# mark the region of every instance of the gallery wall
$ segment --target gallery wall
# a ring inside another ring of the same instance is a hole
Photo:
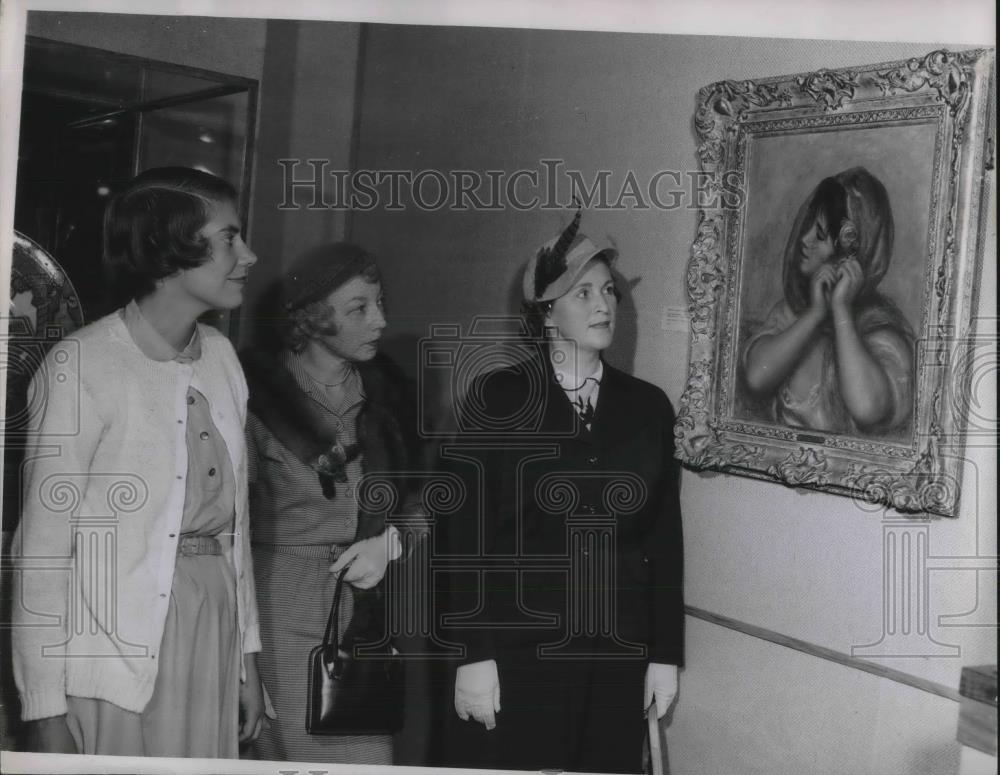
[[[26,34],[59,41],[94,47],[125,54],[218,71],[226,74],[259,79],[266,36],[266,21],[253,19],[227,19],[200,17],[80,13],[30,12],[28,16]]]
[[[970,449],[962,514],[957,520],[905,521],[897,528],[891,513],[863,509],[846,499],[728,476],[683,472],[687,603],[701,611],[762,630],[767,640],[693,616],[687,619],[688,666],[682,674],[680,700],[667,733],[672,767],[686,774],[939,773],[958,769],[956,701],[771,641],[814,644],[841,656],[883,639],[883,537],[893,530],[925,537],[940,570],[929,573],[929,632],[889,651],[916,655],[870,660],[919,680],[956,690],[962,665],[996,662],[995,607],[995,573],[953,569],[986,566],[995,549],[994,457],[988,449]],[[599,170],[610,170],[615,193],[632,170],[641,182],[659,170],[697,170],[693,118],[697,88],[716,80],[753,78],[901,59],[927,53],[932,44],[881,44],[536,31],[374,26],[368,31],[360,106],[357,170],[543,170],[542,159],[559,159],[590,181]],[[418,377],[419,343],[433,324],[459,323],[466,333],[475,315],[512,313],[523,263],[567,222],[572,211],[507,208],[489,212],[379,208],[351,215],[351,237],[375,251],[384,266],[390,303],[389,349]],[[618,267],[627,289],[622,323],[610,361],[663,388],[676,405],[685,383],[688,335],[675,314],[686,306],[685,269],[697,224],[695,209],[586,211],[581,230],[596,238],[611,239],[621,252]],[[982,286],[984,315],[995,308],[992,253]],[[424,194],[433,204],[434,188],[429,182]]]

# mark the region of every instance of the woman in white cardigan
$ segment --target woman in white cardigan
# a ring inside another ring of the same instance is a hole
[[[237,757],[239,743],[257,737],[263,719],[264,699],[254,657],[260,646],[248,535],[245,443],[246,385],[234,352],[226,337],[196,321],[205,311],[238,308],[255,255],[242,240],[234,188],[214,175],[186,168],[159,168],[142,173],[110,201],[105,216],[105,267],[128,305],[64,339],[51,350],[32,381],[31,445],[24,470],[24,509],[14,541],[16,559],[13,659],[29,750],[93,754],[214,757]]]

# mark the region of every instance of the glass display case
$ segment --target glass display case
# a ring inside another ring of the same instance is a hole
[[[205,169],[233,183],[240,190],[244,222],[250,189],[258,87],[255,80],[28,36],[26,43],[14,228],[43,247],[65,271],[79,295],[85,321],[89,323],[117,305],[106,294],[100,270],[102,212],[108,197],[138,172],[155,166],[178,165]],[[212,319],[224,331],[234,338],[239,318],[225,315]]]

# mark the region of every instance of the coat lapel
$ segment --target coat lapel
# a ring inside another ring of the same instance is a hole
[[[544,412],[542,419],[541,428],[559,437],[565,438],[568,434],[576,438],[587,433],[580,422],[577,413],[564,392],[556,381],[552,370],[548,369],[545,383]],[[573,429],[573,434],[568,433],[569,429]]]
[[[611,446],[622,440],[634,436],[637,429],[632,427],[638,414],[632,411],[630,393],[623,373],[604,363],[604,376],[601,383],[591,431],[588,435],[597,443],[603,446]]]
[[[625,375],[605,362],[592,427],[589,432],[580,420],[577,412],[564,392],[555,380],[551,367],[547,369],[545,405],[542,427],[560,436],[566,436],[561,431],[570,428],[576,429],[571,438],[587,444],[613,445],[634,436],[639,429],[635,426],[642,413],[633,409],[629,402],[633,400]]]

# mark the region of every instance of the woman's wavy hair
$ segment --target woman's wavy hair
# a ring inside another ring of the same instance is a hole
[[[199,233],[212,217],[212,206],[216,203],[237,203],[238,193],[231,184],[207,172],[183,167],[164,167],[145,170],[111,199],[105,209],[103,235],[103,263],[115,301],[120,302],[146,297],[155,290],[157,282],[180,271],[195,268],[206,260],[209,249],[208,242]]]

